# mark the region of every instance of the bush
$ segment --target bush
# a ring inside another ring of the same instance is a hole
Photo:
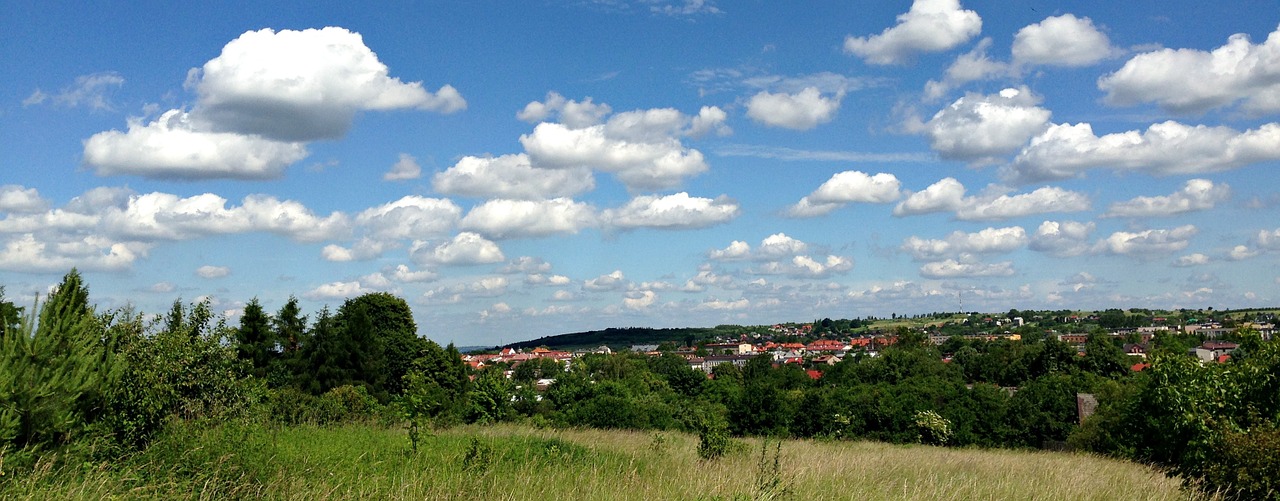
[[[1215,461],[1205,467],[1202,489],[1223,492],[1227,498],[1246,500],[1280,499],[1280,429],[1274,424],[1242,432],[1224,431],[1214,447]]]
[[[919,430],[921,442],[927,444],[934,445],[945,446],[951,438],[953,433],[951,421],[943,417],[936,412],[930,410],[926,411],[919,411],[915,413],[915,424]]]
[[[235,351],[228,345],[230,330],[223,325],[209,326],[210,315],[207,303],[196,304],[185,316],[180,305],[176,302],[168,324],[161,332],[149,337],[140,337],[129,342],[121,355],[125,366],[119,380],[107,391],[105,429],[124,444],[139,447],[144,446],[172,415],[182,419],[219,419],[240,416],[268,395],[262,381],[247,377],[247,366],[237,358]]]

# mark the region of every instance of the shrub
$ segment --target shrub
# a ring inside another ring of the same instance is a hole
[[[494,447],[490,444],[481,442],[479,438],[472,437],[462,459],[462,469],[469,471],[486,471],[492,466],[495,461],[495,452]]]
[[[704,460],[715,460],[725,455],[730,450],[732,440],[729,434],[727,427],[722,424],[717,423],[705,425],[699,432],[699,443],[697,449],[698,456]]]
[[[1213,448],[1215,461],[1205,467],[1202,488],[1209,491],[1219,491],[1225,493],[1228,498],[1245,500],[1252,499],[1280,499],[1280,429],[1274,424],[1242,432],[1224,431]]]
[[[919,431],[921,442],[926,444],[944,446],[951,439],[953,431],[951,421],[943,417],[936,412],[931,410],[916,412],[914,417],[915,423]]]
[[[230,332],[223,324],[209,325],[210,315],[207,303],[199,303],[184,314],[181,304],[176,301],[167,326],[154,336],[131,340],[121,355],[125,366],[119,380],[107,391],[105,428],[124,444],[140,447],[146,444],[170,416],[186,419],[225,418],[241,415],[255,403],[265,398],[267,393],[261,381],[247,377],[245,365],[228,344]]]

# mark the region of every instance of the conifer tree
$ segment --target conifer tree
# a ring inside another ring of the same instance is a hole
[[[87,425],[86,415],[100,398],[110,368],[103,365],[104,357],[101,325],[88,302],[88,290],[77,271],[73,269],[42,305],[37,305],[38,321],[30,314],[16,330],[6,330],[0,344],[0,442],[14,444],[20,447],[49,445],[66,442]]]
[[[265,377],[269,365],[276,354],[276,342],[270,319],[264,311],[258,299],[254,297],[246,306],[243,314],[240,319],[240,325],[236,331],[237,353],[240,359],[248,361],[252,364],[252,373],[258,377]]]

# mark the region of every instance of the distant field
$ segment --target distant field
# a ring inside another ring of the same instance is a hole
[[[488,427],[468,426],[437,432],[422,439],[417,455],[410,453],[405,430],[369,426],[273,428],[262,426],[229,425],[211,429],[188,428],[167,436],[146,452],[117,465],[37,468],[35,475],[0,480],[0,497],[7,499],[99,499],[114,498],[197,499],[259,498],[276,499],[823,499],[1155,499],[1189,499],[1178,483],[1145,466],[1089,456],[1063,453],[952,449],[859,442],[782,441],[769,443],[762,451],[760,440],[746,440],[737,451],[717,461],[701,461],[696,454],[697,436],[671,433],[582,430],[557,431],[510,425]]]

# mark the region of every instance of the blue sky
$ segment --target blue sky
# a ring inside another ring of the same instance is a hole
[[[1275,306],[1280,288],[1280,197],[1274,173],[1280,159],[1280,12],[1274,2],[1075,2],[923,0],[912,2],[714,2],[709,0],[386,3],[378,7],[322,2],[303,9],[266,4],[85,6],[77,2],[5,2],[0,11],[0,144],[0,282],[12,300],[43,293],[74,265],[87,276],[98,305],[163,312],[174,299],[206,299],[233,320],[254,296],[273,312],[293,294],[311,311],[372,290],[393,292],[409,301],[424,336],[461,345],[493,344],[580,330],[628,326],[705,326],[952,311],[1050,308]]]

